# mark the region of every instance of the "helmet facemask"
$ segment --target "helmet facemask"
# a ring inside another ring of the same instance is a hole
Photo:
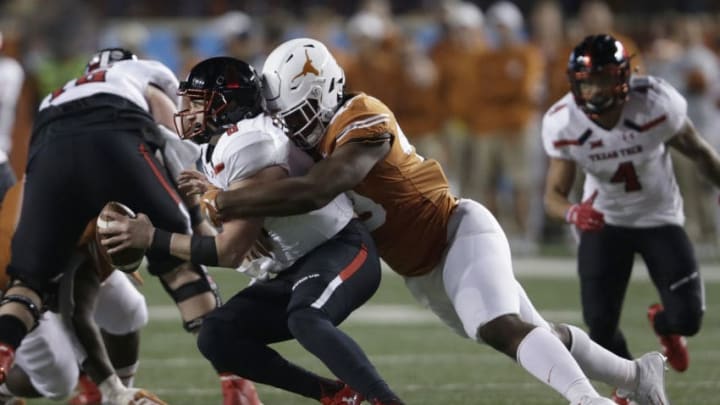
[[[286,111],[281,112],[277,114],[283,121],[287,131],[287,134],[296,145],[303,149],[310,149],[315,147],[319,142],[326,128],[326,122],[322,119],[324,115],[317,100],[308,98],[296,106]]]
[[[609,65],[598,69],[569,73],[570,77],[571,89],[576,102],[581,109],[589,115],[599,115],[617,106],[621,105],[627,100],[629,92],[629,68],[626,66],[615,66]]]
[[[218,57],[205,60],[194,67],[187,80],[180,83],[178,93],[181,97],[181,110],[175,114],[175,124],[177,133],[184,139],[190,139],[197,143],[208,143],[213,136],[220,135],[229,127],[244,119],[252,118],[263,112],[263,102],[259,80],[253,68],[244,62],[235,59],[224,57]]]
[[[221,122],[226,115],[222,113],[227,109],[228,105],[223,94],[215,91],[192,89],[181,89],[178,94],[182,97],[182,109],[176,113],[174,120],[177,132],[182,139],[190,139],[197,143],[206,143],[224,126]]]
[[[601,34],[587,36],[582,42],[575,47],[570,56],[567,72],[573,96],[578,106],[589,116],[594,119],[600,115],[624,104],[629,94],[630,68],[630,57],[622,43],[610,35]]]

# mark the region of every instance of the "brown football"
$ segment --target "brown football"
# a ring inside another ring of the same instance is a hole
[[[138,248],[128,248],[116,253],[109,255],[111,264],[117,269],[127,273],[131,273],[138,269],[142,261],[146,250]],[[119,202],[111,201],[106,204],[101,211],[97,219],[97,227],[100,229],[108,227],[111,221],[106,213],[110,211],[124,215],[134,219],[136,215],[130,208]],[[98,245],[104,249],[100,243],[100,236],[98,232]]]

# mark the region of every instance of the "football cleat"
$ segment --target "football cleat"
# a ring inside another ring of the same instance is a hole
[[[640,405],[669,405],[670,403],[667,398],[664,387],[665,356],[658,352],[650,352],[635,360],[637,367],[637,375],[638,383],[637,387],[630,397]]]
[[[15,352],[13,348],[8,345],[0,343],[0,384],[4,383],[5,380],[13,364],[14,360]]]
[[[223,399],[223,405],[263,405],[259,398],[254,385],[251,381],[230,373],[224,373],[220,375]]]
[[[355,391],[345,383],[342,388],[338,391],[333,394],[323,395],[320,401],[323,405],[359,405],[363,402],[364,398],[361,394]]]
[[[69,399],[68,404],[71,405],[100,405],[102,402],[102,395],[96,384],[85,374],[81,374],[78,380],[78,384],[75,391],[76,391],[75,395]]]
[[[616,389],[614,389],[612,395],[612,399],[616,404],[621,405],[630,405],[630,401],[627,395],[626,396],[624,392],[617,392],[620,390]]]
[[[663,350],[663,354],[667,357],[667,361],[673,369],[679,372],[683,372],[689,367],[689,354],[687,348],[687,343],[685,337],[676,334],[666,335],[658,335]],[[657,313],[663,311],[663,306],[657,303],[650,306],[648,310],[648,318],[654,330],[655,317]]]

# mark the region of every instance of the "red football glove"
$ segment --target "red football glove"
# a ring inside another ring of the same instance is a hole
[[[604,225],[604,214],[594,209],[592,205],[598,193],[597,189],[588,199],[579,204],[572,205],[568,210],[566,214],[566,222],[574,224],[582,231],[596,231],[602,229]]]

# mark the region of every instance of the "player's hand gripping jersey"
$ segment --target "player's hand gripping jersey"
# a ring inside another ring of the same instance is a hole
[[[250,119],[242,120],[223,134],[214,147],[204,144],[202,153],[204,170],[210,181],[220,188],[227,189],[231,183],[251,177],[263,169],[273,166],[280,166],[287,170],[289,176],[297,176],[305,174],[313,162],[309,156],[294,146],[280,128],[266,115],[262,114]],[[270,249],[277,266],[268,270],[276,272],[288,268],[297,260],[313,249],[331,238],[346,226],[354,215],[352,204],[345,194],[341,194],[323,208],[305,214],[286,217],[269,217],[265,219],[264,228],[269,233]]]
[[[569,93],[552,107],[544,117],[542,136],[545,150],[550,157],[575,161],[587,174],[584,186],[583,200],[598,191],[593,207],[604,214],[605,222],[612,225],[632,227],[644,227],[671,224],[681,225],[684,221],[682,201],[676,182],[668,149],[665,143],[676,134],[686,120],[687,106],[685,99],[664,81],[653,77],[632,77],[630,85],[631,89],[620,120],[614,128],[607,130],[597,125],[578,107]]]
[[[335,149],[347,143],[356,142],[368,143],[385,141],[391,136],[392,147],[388,155],[373,168],[362,182],[351,193],[356,211],[372,232],[382,258],[400,275],[413,276],[428,273],[440,261],[447,243],[447,228],[449,217],[457,201],[450,193],[447,180],[438,163],[433,160],[425,160],[415,153],[414,147],[409,143],[388,107],[377,99],[361,93],[347,100],[334,115],[319,146],[320,152],[325,156],[332,154]]]
[[[156,61],[144,60],[121,60],[113,63],[105,68],[95,70],[76,79],[67,82],[64,86],[45,97],[40,106],[40,111],[50,106],[56,106],[74,100],[102,93],[116,95],[127,99],[146,111],[150,111],[145,95],[146,88],[150,85],[157,87],[173,100],[177,100],[178,81],[174,74],[164,65]]]

